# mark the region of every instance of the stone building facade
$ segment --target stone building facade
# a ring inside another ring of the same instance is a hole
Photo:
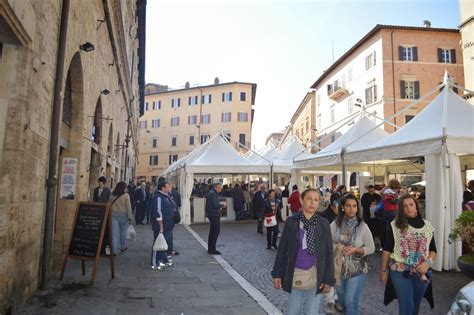
[[[0,0],[0,246],[0,314],[13,313],[39,286],[46,288],[54,271],[59,269],[68,244],[77,201],[88,201],[99,176],[106,175],[109,186],[121,180],[127,181],[133,175],[138,146],[137,129],[138,118],[143,111],[145,20],[146,0],[54,0],[42,1]],[[70,183],[65,183],[63,169],[71,170]]]

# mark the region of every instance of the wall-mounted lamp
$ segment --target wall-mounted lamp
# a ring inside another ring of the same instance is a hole
[[[94,50],[95,49],[94,45],[89,42],[87,42],[85,43],[80,45],[79,48],[84,51],[86,52],[90,52]]]
[[[100,92],[102,95],[109,95],[110,93],[111,92],[107,89],[105,89]]]

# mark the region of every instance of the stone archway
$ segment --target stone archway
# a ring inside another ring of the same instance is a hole
[[[54,253],[63,253],[70,235],[70,227],[74,218],[76,203],[84,193],[80,188],[80,171],[83,140],[84,118],[84,95],[83,68],[80,53],[76,52],[73,56],[66,74],[63,87],[62,117],[60,126],[59,143],[60,147],[59,154],[59,162],[58,175],[59,183],[57,192],[55,226],[54,243]],[[76,173],[74,177],[74,192],[67,195],[61,194],[62,175],[63,163],[66,159],[77,161],[76,166]],[[53,269],[56,270],[61,267],[62,254],[53,255]]]

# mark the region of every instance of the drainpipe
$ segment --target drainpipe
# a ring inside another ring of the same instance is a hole
[[[62,102],[61,96],[64,68],[66,46],[67,40],[67,29],[70,4],[70,0],[63,0],[59,33],[59,38],[55,79],[54,87],[53,104],[52,118],[50,135],[49,164],[48,177],[46,182],[47,188],[43,243],[42,262],[40,280],[40,289],[44,290],[48,288],[49,282],[51,277],[52,265],[53,240],[54,226],[54,220],[56,207],[57,177],[59,142],[59,136]]]
[[[391,33],[391,57],[392,75],[392,83],[393,101],[393,112],[395,116],[396,112],[396,105],[395,94],[396,96],[395,90],[395,86],[394,63],[394,55],[393,48],[394,50],[393,43],[393,34],[395,30],[392,30]],[[397,125],[396,120],[396,116],[393,117],[394,121],[394,125]],[[397,130],[396,126],[395,128],[395,132]]]

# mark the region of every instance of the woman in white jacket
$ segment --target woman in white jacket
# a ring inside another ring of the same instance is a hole
[[[339,300],[345,314],[350,315],[359,314],[359,304],[360,296],[363,286],[367,279],[369,268],[367,256],[374,253],[375,249],[372,235],[368,226],[362,219],[362,210],[356,197],[351,194],[345,194],[341,201],[342,207],[338,214],[337,218],[330,226],[332,237],[334,244],[334,252],[337,293]]]

